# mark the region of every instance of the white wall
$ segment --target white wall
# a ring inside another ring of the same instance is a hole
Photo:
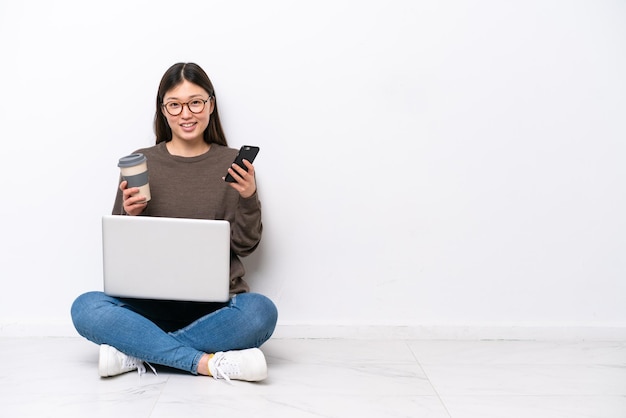
[[[318,1],[109,1],[36,1],[0,2],[0,65],[3,188],[0,209],[0,334],[74,335],[68,309],[78,293],[101,288],[100,215],[110,212],[117,182],[116,159],[137,148],[153,144],[153,102],[161,75],[173,62],[195,61],[205,68],[215,85],[222,119],[231,146],[258,144],[262,150],[256,165],[266,231],[261,249],[247,260],[251,286],[273,298],[279,307],[281,329],[308,325],[364,327],[377,324],[431,331],[442,325],[458,330],[487,328],[509,335],[511,329],[568,326],[578,331],[608,329],[623,336],[626,328],[625,121],[626,109],[626,3],[619,1]]]

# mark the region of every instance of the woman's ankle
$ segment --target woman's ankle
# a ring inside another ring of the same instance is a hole
[[[210,374],[208,363],[209,365],[209,361],[213,355],[214,354],[210,354],[204,353],[206,354],[203,354],[199,361],[197,371],[198,375],[211,376],[211,372]]]

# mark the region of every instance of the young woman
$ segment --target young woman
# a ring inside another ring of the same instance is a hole
[[[133,370],[146,371],[143,362],[154,363],[216,378],[256,381],[264,379],[267,374],[266,360],[259,348],[273,333],[277,319],[276,306],[265,296],[249,292],[249,287],[243,279],[244,267],[239,257],[248,255],[258,247],[262,233],[261,206],[257,194],[254,165],[244,160],[247,171],[232,163],[238,150],[229,148],[220,123],[215,93],[210,79],[198,65],[191,63],[178,63],[169,68],[163,76],[158,90],[154,123],[157,145],[140,150],[148,159],[151,199],[148,203],[137,188],[128,188],[125,180],[120,183],[112,214],[229,220],[231,226],[230,301],[226,303],[208,303],[161,301],[109,297],[101,292],[89,292],[77,297],[71,309],[73,323],[79,334],[100,346],[99,372],[102,377],[112,376]],[[237,180],[233,183],[223,181],[227,171]],[[163,256],[167,256],[167,248],[163,248]]]

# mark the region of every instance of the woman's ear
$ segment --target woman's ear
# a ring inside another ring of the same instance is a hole
[[[209,101],[210,105],[209,110],[209,114],[210,116],[213,112],[215,107],[215,101],[214,103],[215,98],[213,97],[211,97]]]

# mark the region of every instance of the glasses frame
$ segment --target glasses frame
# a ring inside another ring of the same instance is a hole
[[[162,103],[161,105],[166,111],[169,115],[174,116],[179,116],[183,111],[185,106],[187,106],[188,110],[193,114],[199,114],[203,112],[206,106],[206,103],[212,99],[211,95],[209,98],[205,100],[203,99],[196,98],[187,102],[184,103],[175,101],[170,101],[166,103]],[[189,105],[189,103],[194,101],[198,101],[198,100],[203,102],[203,106],[201,110],[197,112],[193,111]],[[173,114],[168,109],[167,105],[172,103],[177,103],[181,105],[181,109],[179,113]]]

